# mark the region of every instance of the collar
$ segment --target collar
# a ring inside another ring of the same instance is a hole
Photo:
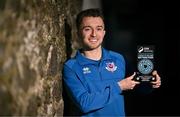
[[[103,48],[102,49],[102,58],[99,60],[98,61],[87,58],[80,53],[80,50],[78,50],[76,54],[76,58],[80,65],[94,64],[97,65],[100,61],[109,60],[110,59],[111,61],[111,58],[108,50],[107,50]]]

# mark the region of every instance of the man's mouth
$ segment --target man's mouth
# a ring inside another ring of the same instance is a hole
[[[92,43],[96,43],[98,40],[99,39],[95,39],[93,38],[92,40],[92,38],[88,40]]]

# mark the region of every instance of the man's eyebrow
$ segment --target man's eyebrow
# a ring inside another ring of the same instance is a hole
[[[82,29],[87,28],[87,27],[91,28],[91,26],[90,26],[86,25],[88,26],[83,26]]]
[[[82,29],[87,28],[87,27],[91,28],[91,26],[90,26],[86,25],[88,26],[83,26]],[[96,27],[100,28],[98,27],[104,28],[104,26],[100,25]]]
[[[101,25],[99,26],[96,27],[100,27],[104,28],[104,26]]]

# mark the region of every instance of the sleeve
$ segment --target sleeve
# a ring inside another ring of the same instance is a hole
[[[63,74],[63,78],[65,82],[65,85],[68,90],[68,92],[73,100],[76,104],[81,110],[83,113],[87,113],[95,110],[103,108],[105,105],[111,103],[116,97],[117,99],[117,95],[120,95],[121,91],[121,90],[117,83],[115,82],[106,86],[103,84],[102,84],[104,88],[99,92],[97,92],[95,91],[90,93],[88,90],[88,87],[85,81],[81,80],[77,74],[70,68],[66,65],[64,65]]]

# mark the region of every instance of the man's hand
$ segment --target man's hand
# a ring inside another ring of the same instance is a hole
[[[157,80],[150,83],[152,83],[152,87],[155,88],[159,88],[161,85],[161,79],[156,70],[152,72],[152,74],[155,78]]]
[[[132,90],[136,85],[140,83],[141,82],[134,81],[133,79],[135,75],[135,71],[134,74],[129,77],[126,78],[118,82],[119,87],[120,85],[121,90]]]

